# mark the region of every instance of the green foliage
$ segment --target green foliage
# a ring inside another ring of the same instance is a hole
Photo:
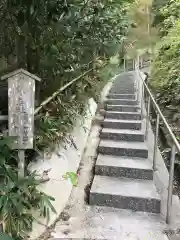
[[[152,54],[154,50],[154,46],[156,43],[158,39],[158,32],[156,28],[152,26],[153,21],[152,8],[152,0],[138,0],[133,3],[130,8],[129,13],[129,19],[130,17],[132,23],[130,28],[129,29],[128,36],[126,41],[127,51],[127,57],[134,58],[138,55],[141,55],[148,51],[151,55]]]
[[[180,22],[178,21],[177,20],[175,27],[169,30],[169,32],[167,36],[165,36],[159,45],[157,50],[156,57],[154,63],[152,67],[152,80],[153,78],[152,84],[153,86],[159,94],[159,101],[164,104],[177,106],[180,102],[180,67],[180,53],[179,49],[180,35]]]
[[[23,67],[41,77],[43,82],[40,86],[40,101],[54,92],[57,88],[73,78],[79,75],[86,64],[97,56],[107,56],[115,51],[115,46],[120,44],[124,36],[128,25],[128,21],[125,17],[126,9],[126,1],[111,0],[89,1],[79,0],[75,1],[69,0],[55,0],[39,1],[31,0],[27,1],[13,0],[15,1],[7,0],[9,1],[2,0],[0,10],[0,30],[3,33],[0,38],[0,54],[6,61],[8,66],[8,70],[19,67]]]
[[[179,55],[180,27],[180,21],[178,20],[180,15],[180,9],[179,11],[180,1],[178,0],[170,0],[166,5],[159,9],[159,13],[162,18],[157,24],[159,25],[161,31],[160,32],[162,36],[161,40],[156,46],[156,54],[152,68],[152,79],[153,77],[152,85],[162,97],[162,102],[165,96],[164,104],[166,102],[170,105],[173,101],[175,105],[179,102],[179,94],[178,90],[179,82]],[[173,100],[172,92],[176,93]]]
[[[160,9],[164,7],[164,6],[168,4],[169,0],[154,0],[152,6],[152,12],[154,17],[153,24],[153,25],[157,26],[161,21],[162,23],[164,19],[161,13],[160,14]]]
[[[128,24],[129,24],[126,13],[129,5],[127,0],[122,1],[114,0],[87,1],[81,0],[74,1],[70,0],[51,0],[43,1],[27,0],[29,1],[21,0],[7,1],[3,0],[0,5],[0,29],[3,34],[0,37],[0,56],[4,63],[1,66],[1,73],[20,67],[26,68],[29,71],[41,77],[42,81],[37,87],[36,102],[37,106],[45,99],[55,92],[59,88],[69,82],[74,78],[80,75],[85,71],[95,65],[95,59],[99,56],[107,59],[112,55],[117,54],[127,31]],[[37,148],[41,150],[52,145],[59,139],[63,139],[67,132],[70,131],[74,123],[79,116],[84,113],[84,107],[87,103],[88,97],[94,97],[97,102],[99,93],[104,81],[98,76],[98,72],[94,70],[94,75],[90,74],[74,84],[59,97],[49,104],[38,118],[36,122],[36,132],[35,143]]]
[[[8,145],[12,143],[12,138],[6,138],[2,137],[0,140],[0,203],[0,221],[4,232],[13,237],[17,239],[22,239],[26,236],[27,232],[32,229],[32,223],[34,219],[32,212],[33,211],[39,212],[39,215],[47,218],[47,222],[49,219],[49,215],[50,211],[56,212],[52,204],[51,203],[54,199],[41,191],[37,188],[41,181],[36,180],[36,176],[33,174],[29,176],[22,178],[18,178],[18,171],[16,166],[17,160],[17,154],[11,151]],[[12,164],[12,160],[14,160],[15,164]]]
[[[178,0],[170,0],[166,5],[161,8],[160,9],[158,14],[159,18],[159,22],[156,18],[156,23],[160,29],[160,32],[161,36],[167,35],[168,34],[168,30],[170,30],[170,28],[175,27],[176,21],[177,20],[179,19],[180,15],[180,1]]]
[[[105,83],[112,78],[117,74],[120,74],[123,70],[121,66],[120,65],[120,60],[119,60],[117,55],[113,56],[115,57],[110,58],[110,60],[108,64],[100,71],[100,74],[99,74],[102,79],[104,79]]]
[[[155,19],[154,24],[158,26],[160,30],[161,41],[157,43],[156,48],[156,52],[153,63],[152,68],[152,80],[150,84],[156,94],[156,98],[161,107],[162,107],[166,117],[168,118],[170,123],[178,127],[173,129],[174,133],[179,141],[179,132],[178,132],[180,121],[179,123],[180,111],[179,105],[180,103],[180,51],[179,49],[180,45],[180,23],[179,19],[180,13],[180,0],[170,0],[170,1],[160,4],[160,7],[155,11]],[[177,160],[179,163],[179,156]]]
[[[77,186],[78,184],[78,177],[77,173],[71,172],[67,172],[64,176],[65,179],[70,179],[71,182],[73,186]]]
[[[0,240],[16,240],[14,239],[5,233],[0,233]]]

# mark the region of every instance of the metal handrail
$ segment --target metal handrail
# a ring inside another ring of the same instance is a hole
[[[154,98],[147,85],[143,79],[143,83],[153,103],[155,108],[160,116],[169,133],[178,151],[179,153],[180,151],[180,145],[171,129],[169,125],[161,111]],[[141,78],[142,80],[142,77]]]
[[[156,128],[154,138],[154,143],[153,162],[153,171],[157,171],[156,165],[157,155],[158,145],[158,141],[159,129],[160,119],[161,119],[167,130],[172,140],[171,152],[170,165],[169,176],[168,191],[167,202],[166,223],[168,223],[168,225],[171,221],[172,203],[173,189],[174,169],[176,150],[179,154],[180,152],[180,145],[170,127],[159,107],[154,98],[148,86],[145,81],[142,77],[140,70],[139,72],[139,64],[135,64],[135,70],[138,70],[139,75],[140,77],[138,82],[142,82],[140,84],[138,83],[137,85],[138,87],[137,92],[138,96],[141,92],[141,112],[144,99],[144,91],[146,91],[148,97],[146,121],[146,131],[145,136],[147,140],[148,135],[148,131],[150,119],[150,109],[151,103],[153,106],[157,116],[156,121]],[[139,63],[139,59],[138,58],[138,63]],[[139,88],[142,87],[141,89]]]
[[[154,98],[147,85],[143,79],[142,76],[141,78],[143,82],[143,84],[150,97],[151,101],[152,101],[156,111],[157,111],[160,116],[160,117],[165,125],[175,145],[179,153],[180,151],[180,145],[175,136],[166,120],[159,107]]]

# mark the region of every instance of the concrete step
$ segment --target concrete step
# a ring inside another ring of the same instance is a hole
[[[106,103],[112,105],[110,104],[115,105],[133,105],[131,106],[137,105],[137,100],[133,100],[119,99],[110,99],[110,98],[106,100]]]
[[[135,83],[134,77],[129,78],[127,77],[122,78],[124,79],[120,78],[122,79],[119,78],[118,80],[118,78],[113,81],[113,84],[131,84]]]
[[[135,94],[136,91],[135,88],[124,88],[120,89],[116,87],[117,88],[112,88],[109,93],[112,94]]]
[[[101,132],[100,133],[100,138],[103,139],[107,139],[117,141],[121,140],[122,141],[131,141],[140,142],[144,142],[145,137],[143,132],[138,130],[135,131],[123,129],[121,131],[121,129],[103,128]]]
[[[114,90],[116,88],[121,90],[122,89],[134,89],[136,87],[134,83],[135,82],[114,82],[112,85],[111,89]]]
[[[134,94],[109,94],[108,93],[107,98],[114,99],[128,99],[135,100],[136,99],[136,95]]]
[[[112,88],[113,86],[117,86],[121,87],[125,85],[126,86],[136,85],[135,84],[135,83],[134,79],[128,79],[127,78],[123,79],[114,81],[113,82]]]
[[[129,142],[121,141],[105,140],[101,140],[99,145],[98,148],[98,152],[102,154],[105,154],[119,156],[137,157],[144,158],[148,158],[148,149],[145,143],[143,142]]]
[[[132,80],[130,81],[134,80],[135,74],[134,72],[129,72],[131,71],[127,72],[128,71],[124,72],[117,76],[116,77],[115,81],[122,81],[127,79],[128,81]]]
[[[149,160],[147,159],[133,158],[121,157],[109,155],[105,155],[99,154],[96,163],[95,170],[95,174],[98,175],[106,176],[119,177],[123,177],[137,179],[142,179],[153,180],[153,173],[152,166]]]
[[[121,129],[127,129],[140,130],[142,125],[142,121],[136,120],[126,120],[114,119],[106,118],[102,121],[102,125],[104,128]]]
[[[106,110],[108,111],[112,111],[127,112],[137,112],[139,109],[140,108],[136,106],[124,105],[111,105],[107,104],[106,106]]]
[[[140,113],[130,112],[126,112],[110,111],[105,111],[104,115],[106,119],[107,118],[118,119],[133,120],[141,120],[141,115]]]
[[[126,78],[121,79],[123,78],[119,79],[121,78],[118,79],[117,77],[113,82],[113,84],[121,84],[122,83],[127,84],[131,84],[135,82],[134,78],[124,77]]]
[[[90,193],[90,204],[92,205],[105,206],[124,209],[131,209],[135,211],[139,211],[155,213],[160,213],[160,198],[153,183],[153,181],[149,180],[142,180],[123,178],[117,178],[105,176],[101,176],[95,175]]]

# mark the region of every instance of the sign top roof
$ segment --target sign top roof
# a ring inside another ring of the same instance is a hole
[[[20,73],[30,77],[35,80],[40,81],[41,81],[41,79],[35,75],[30,73],[30,72],[27,71],[21,68],[17,70],[16,70],[1,77],[1,80],[4,80],[16,75]]]

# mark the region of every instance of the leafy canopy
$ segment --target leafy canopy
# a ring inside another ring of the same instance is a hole
[[[154,46],[158,38],[158,33],[156,28],[152,26],[153,19],[152,10],[151,12],[152,6],[152,1],[150,0],[137,0],[131,5],[129,13],[129,17],[131,20],[131,26],[129,29],[128,36],[126,41],[127,49],[127,55],[132,58],[136,57],[137,55],[141,55],[147,52],[152,53],[153,51]]]

